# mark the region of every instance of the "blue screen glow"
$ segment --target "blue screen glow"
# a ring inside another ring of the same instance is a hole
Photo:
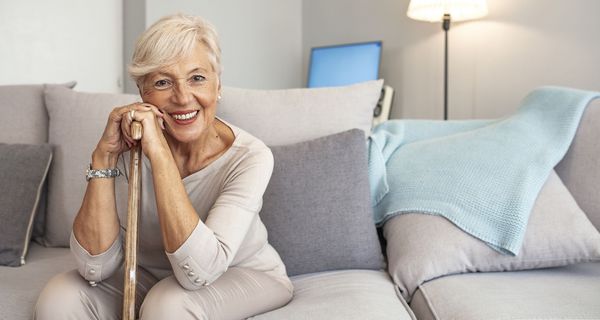
[[[313,48],[311,52],[308,80],[308,87],[322,87],[347,85],[365,81],[378,79],[378,75],[381,49],[381,41],[376,42],[362,43],[344,45]]]

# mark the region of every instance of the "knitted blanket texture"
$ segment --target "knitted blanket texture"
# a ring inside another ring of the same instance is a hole
[[[517,255],[521,248],[529,216],[538,194],[554,166],[564,157],[572,141],[585,108],[599,93],[559,87],[542,87],[531,92],[522,102],[516,113],[498,120],[439,121],[427,120],[392,120],[382,123],[374,129],[369,139],[369,173],[375,222],[380,225],[397,214],[413,212],[443,216],[467,233],[485,242],[493,248],[505,254]]]

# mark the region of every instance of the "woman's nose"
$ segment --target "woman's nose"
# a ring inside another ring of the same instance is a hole
[[[173,102],[180,105],[184,105],[184,106],[190,103],[192,99],[192,95],[191,88],[190,89],[186,82],[177,82],[174,88],[172,96]]]

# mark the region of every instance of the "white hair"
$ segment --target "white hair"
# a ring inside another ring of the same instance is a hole
[[[213,69],[220,77],[221,71],[221,51],[216,30],[211,23],[198,16],[194,16],[181,14],[174,14],[162,18],[149,27],[138,39],[136,43],[131,63],[128,68],[129,74],[138,85],[143,81],[145,76],[165,66],[172,64],[182,57],[190,54],[198,42],[203,43],[208,50],[209,56],[209,61]]]

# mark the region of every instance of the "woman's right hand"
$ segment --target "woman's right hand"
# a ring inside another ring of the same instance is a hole
[[[124,106],[113,109],[109,116],[107,124],[101,138],[96,147],[92,156],[92,166],[98,165],[98,167],[111,168],[116,166],[118,156],[122,153],[130,149],[135,142],[129,137],[122,132],[122,121],[129,116],[128,114],[131,110],[142,111],[149,111],[151,108],[140,103],[135,103],[133,104]]]

